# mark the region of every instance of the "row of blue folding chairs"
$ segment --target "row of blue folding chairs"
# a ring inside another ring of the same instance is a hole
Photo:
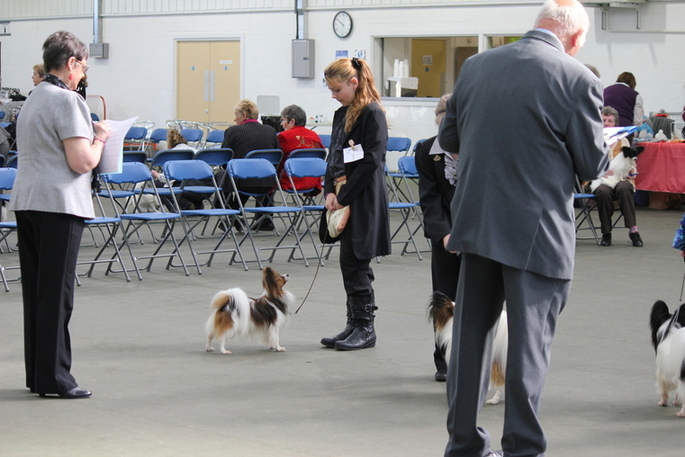
[[[269,160],[260,158],[243,158],[229,161],[227,165],[228,182],[233,193],[255,197],[266,195],[246,192],[236,185],[236,180],[254,178],[271,178],[274,183],[274,192],[279,194],[280,202],[272,206],[247,206],[238,198],[238,208],[229,208],[224,201],[222,190],[217,183],[212,169],[206,162],[199,160],[171,160],[164,163],[163,170],[167,180],[181,182],[180,186],[172,190],[155,188],[149,167],[143,164],[135,162],[124,163],[122,173],[103,175],[106,195],[113,200],[121,197],[133,200],[130,205],[113,205],[122,225],[123,237],[118,249],[128,249],[137,277],[142,280],[142,271],[149,271],[155,259],[162,257],[168,258],[166,268],[181,267],[187,276],[189,267],[195,267],[199,275],[203,266],[211,266],[216,253],[232,253],[229,265],[239,261],[247,271],[247,262],[256,262],[261,270],[265,262],[272,262],[277,250],[290,250],[289,260],[303,260],[306,266],[309,258],[322,259],[311,230],[311,212],[323,210],[321,205],[304,205],[301,196],[313,190],[284,191],[280,186],[276,170]],[[309,157],[286,160],[285,166],[291,179],[301,177],[324,177],[327,162],[320,158]],[[164,230],[152,255],[142,255],[135,253],[131,246],[134,236],[154,222],[163,224]],[[259,225],[259,219],[268,217],[278,219],[284,224],[282,233],[276,234],[277,242],[266,245],[256,242],[253,232]],[[211,218],[220,223],[224,230],[221,236],[215,238],[211,249],[200,250],[197,241],[208,237],[195,229],[201,226],[206,227]],[[173,202],[174,211],[142,212],[137,210],[142,195],[152,195],[163,210],[162,192]],[[185,191],[200,193],[213,204],[206,208],[183,210],[179,203],[179,195]],[[301,242],[307,235],[311,241],[316,256],[307,257]],[[241,248],[246,241],[250,244],[255,256],[253,260],[246,259]],[[185,262],[181,249],[182,245],[187,245],[193,261]],[[186,186],[184,182],[201,180],[207,182],[202,186]],[[177,221],[183,229],[183,236],[179,239],[174,232]],[[138,260],[148,259],[147,267],[141,268]],[[202,263],[198,257],[204,253],[210,256]],[[134,190],[133,186],[143,182],[143,188]],[[173,243],[173,248],[164,250],[167,242]],[[265,259],[261,254],[262,250],[271,252]],[[125,207],[135,208],[132,212],[121,211]],[[228,239],[232,246],[222,247]],[[126,190],[121,190],[121,186],[128,186]]]

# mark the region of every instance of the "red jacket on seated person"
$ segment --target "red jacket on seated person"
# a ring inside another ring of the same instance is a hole
[[[283,164],[293,150],[307,148],[324,148],[317,133],[303,126],[294,126],[277,134],[280,146],[283,152],[283,160],[278,170],[280,178],[281,187],[285,190],[293,190],[288,178],[283,172]],[[320,193],[322,189],[322,183],[320,178],[293,178],[296,188],[300,190],[315,188],[313,195]]]

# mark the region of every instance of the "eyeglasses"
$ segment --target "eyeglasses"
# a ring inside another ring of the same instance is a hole
[[[87,73],[89,68],[90,68],[89,65],[88,65],[81,61],[77,60],[74,61],[78,63],[81,65],[81,66],[84,73]]]

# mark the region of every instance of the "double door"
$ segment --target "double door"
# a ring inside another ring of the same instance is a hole
[[[240,98],[240,42],[236,40],[222,41],[196,41],[177,41],[177,119],[187,120],[206,123],[215,122],[225,122],[232,123],[234,117],[233,108]]]

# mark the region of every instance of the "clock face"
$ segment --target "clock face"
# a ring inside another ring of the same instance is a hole
[[[335,16],[333,22],[333,29],[335,34],[339,37],[344,38],[350,35],[352,28],[352,18],[348,13],[344,11],[339,11]]]

